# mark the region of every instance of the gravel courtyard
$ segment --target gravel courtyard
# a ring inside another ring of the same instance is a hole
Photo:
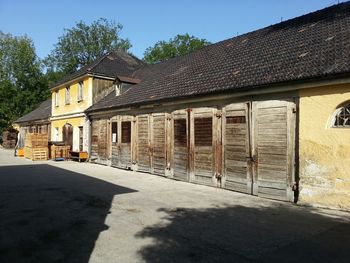
[[[176,181],[148,174],[131,172],[94,164],[73,162],[34,162],[21,158],[15,158],[12,151],[0,149],[0,262],[254,262],[350,262],[350,213],[302,207],[287,203],[274,201],[228,191]]]

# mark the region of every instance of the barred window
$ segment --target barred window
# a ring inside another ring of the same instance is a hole
[[[350,104],[348,104],[338,109],[333,123],[333,127],[345,127],[350,128]]]

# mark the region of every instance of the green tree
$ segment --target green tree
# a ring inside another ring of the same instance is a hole
[[[0,132],[2,132],[3,128],[9,127],[14,120],[26,113],[34,109],[38,104],[49,96],[49,91],[47,88],[47,80],[42,73],[42,65],[35,52],[33,41],[26,36],[17,37],[10,34],[5,34],[0,31]]]
[[[45,60],[45,62],[50,78],[58,79],[64,75],[71,73],[92,62],[107,52],[113,50],[119,50],[128,51],[131,45],[128,39],[119,38],[120,32],[123,28],[121,24],[106,20],[106,19],[101,18],[88,25],[82,21],[78,22],[73,28],[64,30],[64,34],[58,39],[58,43]]]
[[[180,56],[199,49],[212,43],[209,42],[209,41],[192,36],[187,33],[183,35],[177,35],[173,38],[169,39],[169,41],[158,41],[154,46],[147,48],[144,54],[144,61],[151,64],[157,63],[174,57]]]

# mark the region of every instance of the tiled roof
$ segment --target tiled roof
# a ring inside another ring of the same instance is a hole
[[[205,47],[195,52],[154,65],[143,66],[133,74],[134,78],[142,79],[141,83],[135,85],[122,95],[116,97],[113,92],[89,108],[87,111],[101,110],[113,108],[119,108],[164,100],[172,100],[192,96],[226,92],[235,92],[243,89],[259,87],[278,83],[334,77],[338,74],[350,73],[350,3],[346,2],[286,21]]]
[[[35,121],[40,120],[48,120],[51,116],[51,107],[52,101],[53,100],[49,99],[40,104],[37,108],[25,115],[16,120],[15,123],[19,123]]]
[[[114,51],[105,54],[90,64],[67,76],[51,86],[53,88],[65,83],[66,82],[89,73],[109,77],[115,78],[117,76],[130,77],[134,71],[135,71],[145,64],[140,60],[134,56],[126,53],[122,51]]]

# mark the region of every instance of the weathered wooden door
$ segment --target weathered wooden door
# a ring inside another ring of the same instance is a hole
[[[223,157],[223,187],[232,190],[252,194],[253,192],[252,162],[250,144],[250,132],[249,103],[236,103],[227,106],[223,109],[222,124],[222,141],[223,147],[222,151]]]
[[[253,155],[256,162],[254,172],[254,179],[257,183],[254,186],[254,194],[264,197],[282,200],[293,200],[293,195],[292,188],[294,180],[294,169],[295,125],[295,103],[291,101],[279,100],[272,100],[270,101],[253,102],[253,147]]]
[[[189,167],[189,153],[188,151],[189,141],[188,112],[185,110],[178,110],[172,113],[173,123],[173,131],[172,138],[173,136],[172,151],[172,170],[173,178],[178,180],[187,181],[189,180],[188,165]]]
[[[72,152],[73,148],[73,126],[71,124],[67,123],[62,127],[62,134],[63,140],[65,144],[70,146],[70,149]]]
[[[152,169],[152,173],[165,176],[166,164],[166,113],[155,113],[151,115],[151,151],[152,155],[151,157]]]
[[[193,138],[193,166],[193,176],[192,180],[196,183],[210,185],[215,185],[216,181],[215,180],[215,142],[216,138],[214,135],[217,128],[216,123],[216,119],[214,115],[217,109],[209,108],[197,108],[192,110],[193,116],[191,123],[193,134],[191,138]]]
[[[131,150],[132,126],[132,117],[130,116],[122,116],[120,122],[120,151],[120,167],[125,168],[131,168],[132,160]]]
[[[97,163],[107,164],[108,155],[107,150],[107,120],[105,119],[94,119],[92,122],[92,145],[91,149],[92,153],[92,161],[99,162]]]
[[[151,157],[150,136],[150,129],[149,120],[150,116],[147,114],[143,115],[139,115],[137,118],[137,149],[138,169],[139,171],[150,172],[151,172]]]
[[[114,117],[111,121],[111,165],[114,166],[119,167],[120,165],[120,139],[118,138],[120,133],[119,127],[120,127],[119,119],[118,117]]]

